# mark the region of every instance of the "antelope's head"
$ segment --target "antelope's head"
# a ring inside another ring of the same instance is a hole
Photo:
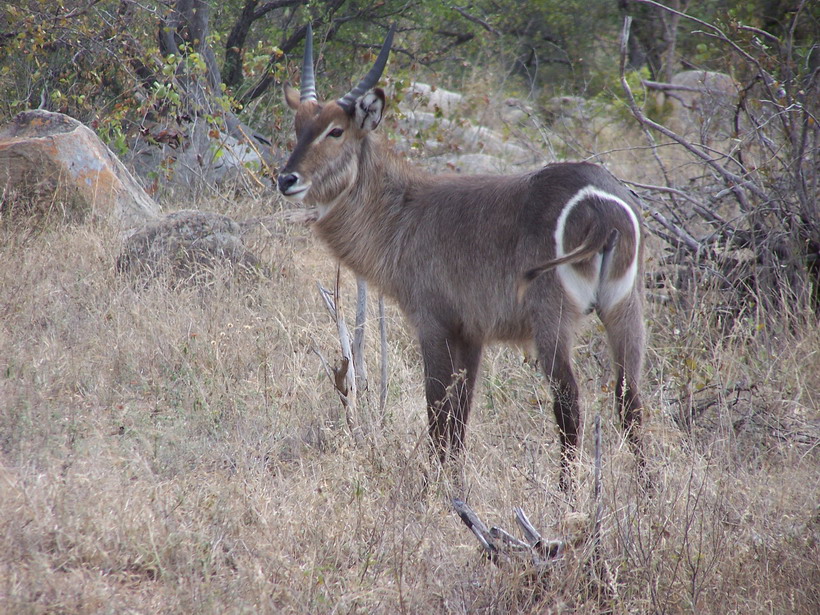
[[[285,87],[285,100],[289,107],[295,110],[296,145],[278,177],[278,188],[287,199],[327,208],[357,180],[361,142],[381,121],[385,104],[385,92],[375,87],[385,67],[391,47],[395,26],[391,28],[373,67],[356,87],[339,99],[331,102],[320,102],[316,94],[312,47],[312,31],[309,24],[307,30],[300,92],[289,86]]]

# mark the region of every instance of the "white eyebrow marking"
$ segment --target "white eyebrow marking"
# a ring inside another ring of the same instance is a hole
[[[340,126],[334,122],[331,122],[321,134],[315,139],[314,138],[314,143],[318,143],[325,139],[330,132],[336,128],[340,128]]]

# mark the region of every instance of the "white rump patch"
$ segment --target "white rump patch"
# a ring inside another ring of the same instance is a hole
[[[620,198],[590,185],[577,192],[565,205],[557,221],[554,236],[557,259],[566,255],[563,245],[563,238],[567,220],[573,208],[580,202],[591,197],[616,203],[622,207],[627,214],[633,226],[636,240],[635,249],[630,266],[626,273],[618,278],[605,277],[601,279],[602,254],[598,254],[592,259],[594,274],[592,279],[580,274],[576,268],[570,264],[557,266],[557,273],[565,291],[581,312],[587,312],[597,304],[602,309],[607,309],[625,298],[632,289],[637,272],[638,260],[637,252],[640,239],[640,228],[638,220],[632,208]]]

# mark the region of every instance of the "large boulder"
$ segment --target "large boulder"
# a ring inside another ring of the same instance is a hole
[[[21,112],[12,121],[0,130],[0,189],[7,193],[6,207],[23,208],[35,213],[39,211],[56,211],[69,221],[81,221],[91,218],[107,221],[120,231],[132,229],[159,215],[159,207],[145,192],[129,172],[93,131],[74,119],[62,114],[39,110]]]

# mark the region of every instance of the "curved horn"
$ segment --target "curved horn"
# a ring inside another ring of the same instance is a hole
[[[357,86],[337,101],[342,108],[349,112],[352,108],[355,102],[359,97],[377,84],[385,68],[392,44],[393,36],[396,29],[395,22],[390,28],[380,52],[373,66],[367,74],[360,82]]]
[[[309,22],[307,27],[304,54],[301,77],[300,102],[311,101],[316,101],[317,97],[316,92],[313,59],[313,41],[312,28]]]

